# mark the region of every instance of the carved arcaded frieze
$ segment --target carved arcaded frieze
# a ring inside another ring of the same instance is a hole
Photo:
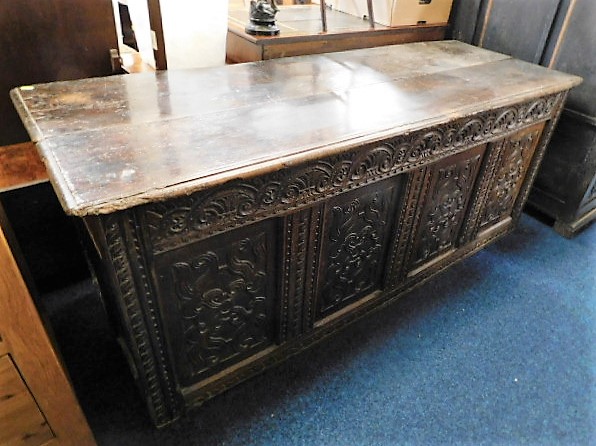
[[[141,211],[148,228],[148,236],[154,252],[160,252],[259,220],[284,214],[362,185],[380,180],[436,161],[447,156],[516,131],[533,123],[548,119],[558,103],[560,95],[553,95],[515,106],[505,107],[454,121],[437,127],[400,136],[319,160],[307,162],[300,166],[284,169],[255,178],[231,181],[213,189],[198,192],[189,196],[144,206]]]

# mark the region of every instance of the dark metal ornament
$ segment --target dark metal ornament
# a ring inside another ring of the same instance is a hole
[[[276,5],[274,0],[251,0],[249,13],[250,23],[246,26],[245,30],[248,34],[255,35],[261,35],[270,36],[277,35],[281,32],[279,28],[275,23],[275,16],[279,10]]]

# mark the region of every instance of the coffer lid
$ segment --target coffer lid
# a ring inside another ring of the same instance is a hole
[[[442,41],[389,46],[212,68],[114,76],[19,87],[11,91],[12,98],[47,167],[52,182],[66,212],[78,216],[106,213],[194,192],[237,178],[246,178],[350,149],[355,146],[403,134],[483,111],[566,90],[580,83],[581,79],[455,41]]]

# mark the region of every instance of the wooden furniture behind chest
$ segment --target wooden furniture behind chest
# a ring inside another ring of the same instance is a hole
[[[40,85],[13,90],[13,99],[41,153],[66,212],[81,217],[89,231],[96,252],[95,261],[140,388],[156,425],[165,425],[180,416],[184,408],[198,404],[319,341],[359,317],[380,308],[443,269],[510,231],[518,218],[568,89],[579,83],[580,79],[457,42],[446,41],[413,44],[301,57],[193,71],[165,72]]]
[[[269,37],[248,35],[244,30],[248,22],[248,11],[246,7],[230,6],[226,47],[226,58],[229,63],[240,63],[302,55],[316,54],[414,42],[444,40],[447,28],[447,23],[412,26],[389,27],[377,24],[372,30],[368,21],[345,13],[332,10],[327,11],[328,32],[322,34],[321,27],[320,5],[309,4],[281,7],[276,19],[281,31],[279,36]]]
[[[71,445],[82,446],[95,444],[92,434],[82,412],[51,338],[48,335],[29,291],[32,281],[27,284],[24,277],[30,276],[24,262],[17,263],[16,257],[22,259],[19,248],[1,203],[0,204],[0,445]],[[47,181],[47,173],[32,142],[0,147],[0,193]]]
[[[58,445],[82,446],[95,444],[92,434],[78,403],[60,360],[45,330],[7,239],[8,229],[2,207],[0,205],[0,444],[13,446]]]

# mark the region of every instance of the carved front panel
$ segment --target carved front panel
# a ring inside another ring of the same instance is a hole
[[[492,146],[491,150],[499,151],[499,157],[480,221],[480,229],[495,224],[510,215],[521,187],[534,152],[539,141],[544,124],[540,123],[524,130]]]
[[[462,154],[451,157],[438,163],[427,171],[427,183],[428,191],[424,204],[420,211],[419,223],[415,229],[414,241],[409,256],[409,270],[414,269],[430,261],[455,247],[457,238],[467,212],[467,204],[472,193],[485,149],[484,144]]]
[[[381,287],[380,283],[384,267],[388,241],[393,222],[394,211],[397,199],[397,190],[400,179],[395,179],[352,193],[348,193],[329,201],[325,208],[325,228],[321,253],[319,288],[317,295],[318,318],[326,316],[344,307],[354,301]]]
[[[276,226],[274,221],[269,220],[262,223],[221,235],[204,242],[188,245],[158,258],[157,264],[161,302],[171,334],[170,344],[183,384],[191,385],[198,378],[205,377],[270,345],[274,340],[275,260],[276,251],[275,240]]]

